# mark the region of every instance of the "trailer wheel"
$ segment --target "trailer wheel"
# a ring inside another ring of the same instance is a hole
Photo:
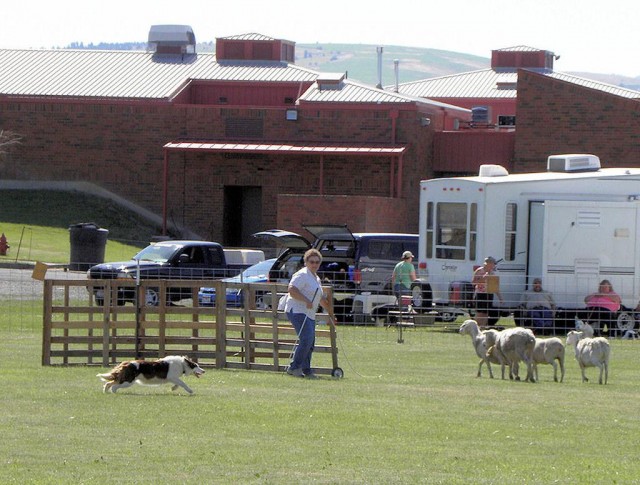
[[[335,378],[340,379],[344,377],[344,374],[342,369],[338,367],[337,367],[333,369],[331,375]]]
[[[411,297],[413,308],[419,311],[427,311],[431,309],[432,305],[432,291],[430,285],[425,285],[418,283],[419,284],[414,284],[411,288],[412,293]]]
[[[616,321],[616,325],[618,330],[623,333],[629,330],[634,330],[636,323],[633,314],[625,311],[621,311],[618,315]]]
[[[438,314],[440,318],[441,321],[446,322],[452,322],[456,320],[458,316],[454,313],[445,311],[446,312],[439,312]]]

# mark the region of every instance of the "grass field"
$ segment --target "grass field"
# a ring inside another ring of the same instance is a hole
[[[384,483],[638,483],[637,437],[640,433],[640,390],[637,367],[638,341],[612,340],[612,359],[609,385],[598,385],[596,369],[589,369],[590,382],[583,384],[571,349],[567,354],[565,383],[553,383],[551,366],[541,366],[539,384],[476,377],[477,361],[469,337],[422,328],[404,332],[405,344],[398,344],[396,330],[376,327],[338,327],[339,363],[346,375],[341,381],[326,377],[313,381],[293,378],[279,373],[209,369],[201,379],[186,378],[195,393],[192,397],[168,387],[134,387],[115,394],[102,394],[100,381],[94,376],[102,367],[44,367],[40,366],[41,317],[37,303],[4,302],[0,322],[0,350],[3,381],[0,452],[3,459],[1,483]]]
[[[345,371],[344,379],[321,378],[315,381],[293,378],[279,373],[209,369],[201,379],[186,378],[196,394],[172,393],[169,387],[151,388],[136,387],[105,396],[96,375],[103,367],[41,367],[42,304],[24,272],[7,269],[0,312],[0,370],[4,387],[0,399],[1,460],[0,483],[40,484],[165,483],[469,483],[640,483],[640,465],[637,455],[640,432],[640,395],[638,360],[640,341],[613,340],[609,385],[598,385],[596,369],[587,371],[591,381],[583,384],[571,348],[567,351],[565,383],[554,383],[550,366],[541,367],[539,384],[475,377],[478,362],[469,337],[422,328],[404,332],[404,344],[398,344],[395,329],[357,326],[338,327],[339,366]],[[99,217],[98,209],[66,208],[72,199],[42,202],[12,198],[13,205],[0,213],[0,231],[9,233],[13,253],[17,234],[26,226],[32,231],[31,259],[67,262],[69,224],[92,221],[111,230],[107,259],[129,258],[136,246],[125,244],[128,255],[109,255],[112,236],[145,245],[150,232],[126,233],[137,224]]]
[[[0,197],[4,200],[0,214],[0,232],[5,234],[11,247],[6,256],[0,256],[0,262],[31,261],[41,261],[51,263],[69,263],[70,253],[70,242],[69,225],[93,222],[99,227],[109,230],[108,240],[105,252],[105,261],[129,259],[141,248],[148,244],[152,236],[160,234],[160,228],[131,212],[112,202],[77,192],[52,191],[0,190]]]

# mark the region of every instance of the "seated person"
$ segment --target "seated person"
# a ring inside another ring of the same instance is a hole
[[[531,322],[531,326],[542,334],[551,333],[553,328],[553,318],[556,307],[553,297],[550,292],[543,290],[541,278],[534,278],[531,289],[525,291],[522,295],[519,306],[525,310],[525,315]]]
[[[586,296],[584,300],[587,307],[587,320],[593,328],[596,336],[601,334],[602,324],[606,324],[609,330],[609,335],[613,337],[614,333],[615,322],[617,318],[617,314],[621,306],[621,300],[619,295],[614,291],[610,282],[605,279],[600,282],[598,292]]]
[[[348,276],[347,272],[348,266],[344,263],[332,262],[323,267],[319,271],[322,281],[329,284],[334,283],[343,283],[347,280]]]

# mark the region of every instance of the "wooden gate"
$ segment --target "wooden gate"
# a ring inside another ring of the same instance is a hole
[[[187,355],[204,366],[281,371],[286,369],[297,340],[295,331],[278,307],[279,298],[287,289],[286,285],[271,283],[230,283],[208,280],[163,280],[143,281],[137,284],[132,280],[84,280],[44,279],[42,365],[93,365],[110,366],[123,360],[160,358],[169,355]],[[320,374],[343,375],[338,365],[335,327],[326,314],[317,314],[316,345],[314,350],[319,366],[313,370]],[[167,293],[177,286],[190,289],[192,298],[173,304],[167,303]],[[203,287],[214,288],[216,297],[214,306],[199,306],[198,301],[198,290]],[[227,307],[226,290],[242,291],[243,306],[239,307]],[[139,301],[133,305],[124,305],[118,297],[124,288],[135,291]],[[158,306],[148,306],[143,303],[147,287],[160,294]],[[264,308],[256,308],[256,293],[261,296]],[[102,305],[97,305],[94,295],[99,290]]]

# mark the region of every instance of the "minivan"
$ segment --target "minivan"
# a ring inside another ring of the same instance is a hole
[[[418,235],[403,233],[352,233],[346,225],[303,225],[304,229],[310,233],[315,239],[312,243],[302,236],[292,232],[275,229],[257,233],[252,236],[286,248],[278,257],[270,272],[269,281],[288,282],[292,275],[303,266],[303,255],[310,248],[318,249],[324,258],[318,274],[324,283],[333,287],[334,307],[335,313],[342,321],[351,313],[354,297],[363,292],[392,294],[391,279],[394,267],[401,259],[404,251],[410,251],[416,255],[418,250]]]

